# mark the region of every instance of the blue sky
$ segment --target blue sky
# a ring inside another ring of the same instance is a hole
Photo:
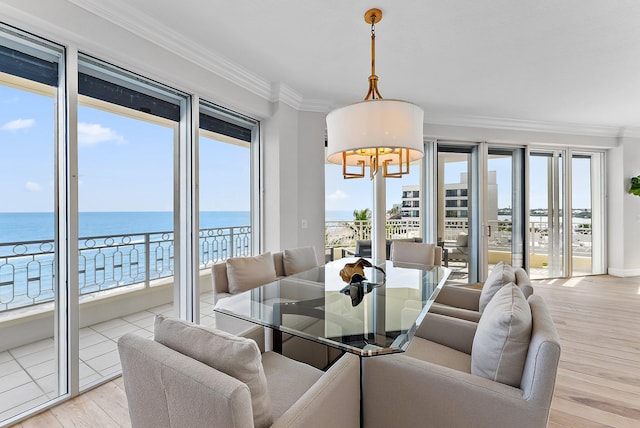
[[[171,211],[173,207],[173,129],[87,107],[80,106],[78,116],[79,154],[79,211]],[[0,179],[3,189],[1,212],[53,211],[54,102],[51,98],[0,85]],[[247,148],[202,138],[200,146],[200,206],[202,211],[248,211],[250,207],[250,154]],[[372,206],[372,183],[368,178],[343,180],[340,165],[326,165],[326,209],[333,211],[351,211]],[[419,184],[419,168],[413,168],[412,173],[400,179],[387,179],[387,209],[400,202],[403,185]],[[490,168],[497,171],[500,208],[510,207],[510,175],[508,164],[503,161],[491,161]],[[546,207],[546,175],[538,174],[530,180],[532,198],[530,204],[531,208]],[[574,208],[588,208],[589,187],[574,185]],[[447,183],[459,181],[460,172],[466,171],[466,163],[447,163],[445,179]],[[589,176],[588,161],[574,161],[573,174],[575,183],[584,183]],[[543,171],[546,165],[535,158],[531,164],[533,172]]]
[[[78,112],[78,125],[79,211],[173,211],[173,129],[80,105]],[[0,211],[12,212],[53,211],[54,146],[54,116],[55,104],[51,98],[0,85],[0,180],[4,191]],[[250,207],[250,165],[248,148],[223,143],[203,137],[200,141],[200,179],[201,183],[200,206],[202,211],[248,211]]]

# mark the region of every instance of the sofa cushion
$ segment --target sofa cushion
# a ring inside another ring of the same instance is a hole
[[[515,282],[515,275],[512,267],[501,261],[496,264],[494,268],[488,276],[483,286],[479,299],[479,310],[481,313],[499,289],[501,289],[504,285]]]
[[[248,386],[251,396],[254,425],[258,427],[267,427],[273,423],[272,406],[260,351],[255,341],[242,337],[235,336],[220,330],[212,329],[184,321],[157,315],[155,320],[154,331],[154,340],[176,351],[188,356],[239,380]]]
[[[483,312],[474,337],[471,355],[471,373],[495,381],[516,387],[520,387],[521,380],[530,341],[532,328],[532,319],[530,307],[521,290],[514,283],[510,283],[498,290]]]
[[[267,252],[256,256],[250,257],[229,258],[226,262],[229,293],[235,294],[252,289],[265,284],[275,281],[277,279],[272,254]]]
[[[315,249],[312,247],[301,247],[303,248],[287,249],[283,250],[283,262],[285,275],[291,275],[312,269],[318,265]]]

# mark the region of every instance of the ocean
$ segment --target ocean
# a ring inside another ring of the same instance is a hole
[[[79,237],[85,237],[137,233],[161,232],[173,230],[173,216],[172,212],[80,212],[79,217]],[[30,213],[0,213],[0,243],[51,240],[54,236],[54,213],[32,212]],[[250,213],[246,211],[202,211],[200,215],[200,229],[236,226],[250,226]],[[353,220],[353,214],[348,211],[326,211],[326,221]]]

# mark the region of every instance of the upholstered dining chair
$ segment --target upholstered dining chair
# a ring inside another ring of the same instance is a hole
[[[157,316],[155,323],[154,341],[130,333],[120,337],[118,344],[129,411],[133,428],[256,427],[311,427],[315,426],[358,427],[360,420],[360,371],[358,357],[346,353],[326,372],[271,352],[264,352],[258,344],[263,336],[262,327],[256,327],[238,336],[179,320]]]
[[[494,266],[485,283],[474,284],[482,288],[475,288],[450,284],[443,287],[429,310],[430,312],[478,322],[485,307],[498,290],[503,286],[512,282],[519,286],[527,299],[534,292],[528,273],[522,268],[515,268],[501,261]]]
[[[391,260],[395,262],[429,265],[442,265],[442,248],[434,244],[430,243],[404,242],[402,241],[394,241],[391,246]]]
[[[254,256],[231,258],[213,265],[211,271],[215,302],[241,292],[247,291],[274,281],[282,277],[305,271],[319,265],[314,247],[301,247],[303,248],[286,249],[282,252],[274,253],[267,252]],[[337,354],[331,347],[284,333],[283,338],[283,353],[291,358],[308,363],[318,368],[324,368],[336,358]],[[253,325],[247,321],[224,314],[215,313],[216,327],[222,330],[232,333],[240,333]],[[323,323],[311,318],[294,315],[298,317],[301,324],[305,324],[307,328],[312,325],[320,331],[323,327]]]
[[[461,427],[499,427],[544,428],[547,424],[560,354],[559,338],[547,307],[541,297],[533,295],[526,300],[519,287],[511,284],[500,289],[490,302],[478,323],[437,314],[427,314],[404,354],[380,356],[363,359],[363,424],[368,427],[411,426]]]
[[[463,232],[459,234],[456,238],[455,246],[448,249],[448,260],[456,262],[462,262],[468,265],[469,257],[468,234]]]

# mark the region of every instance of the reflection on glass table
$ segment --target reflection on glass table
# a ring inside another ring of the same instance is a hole
[[[450,273],[446,267],[403,264],[387,261],[376,267],[365,267],[362,281],[349,284],[341,279],[340,272],[346,264],[356,262],[356,258],[344,258],[298,274],[282,278],[276,281],[219,301],[215,306],[216,311],[274,329],[274,350],[280,350],[282,332],[314,341],[363,356],[384,354],[404,351]]]

